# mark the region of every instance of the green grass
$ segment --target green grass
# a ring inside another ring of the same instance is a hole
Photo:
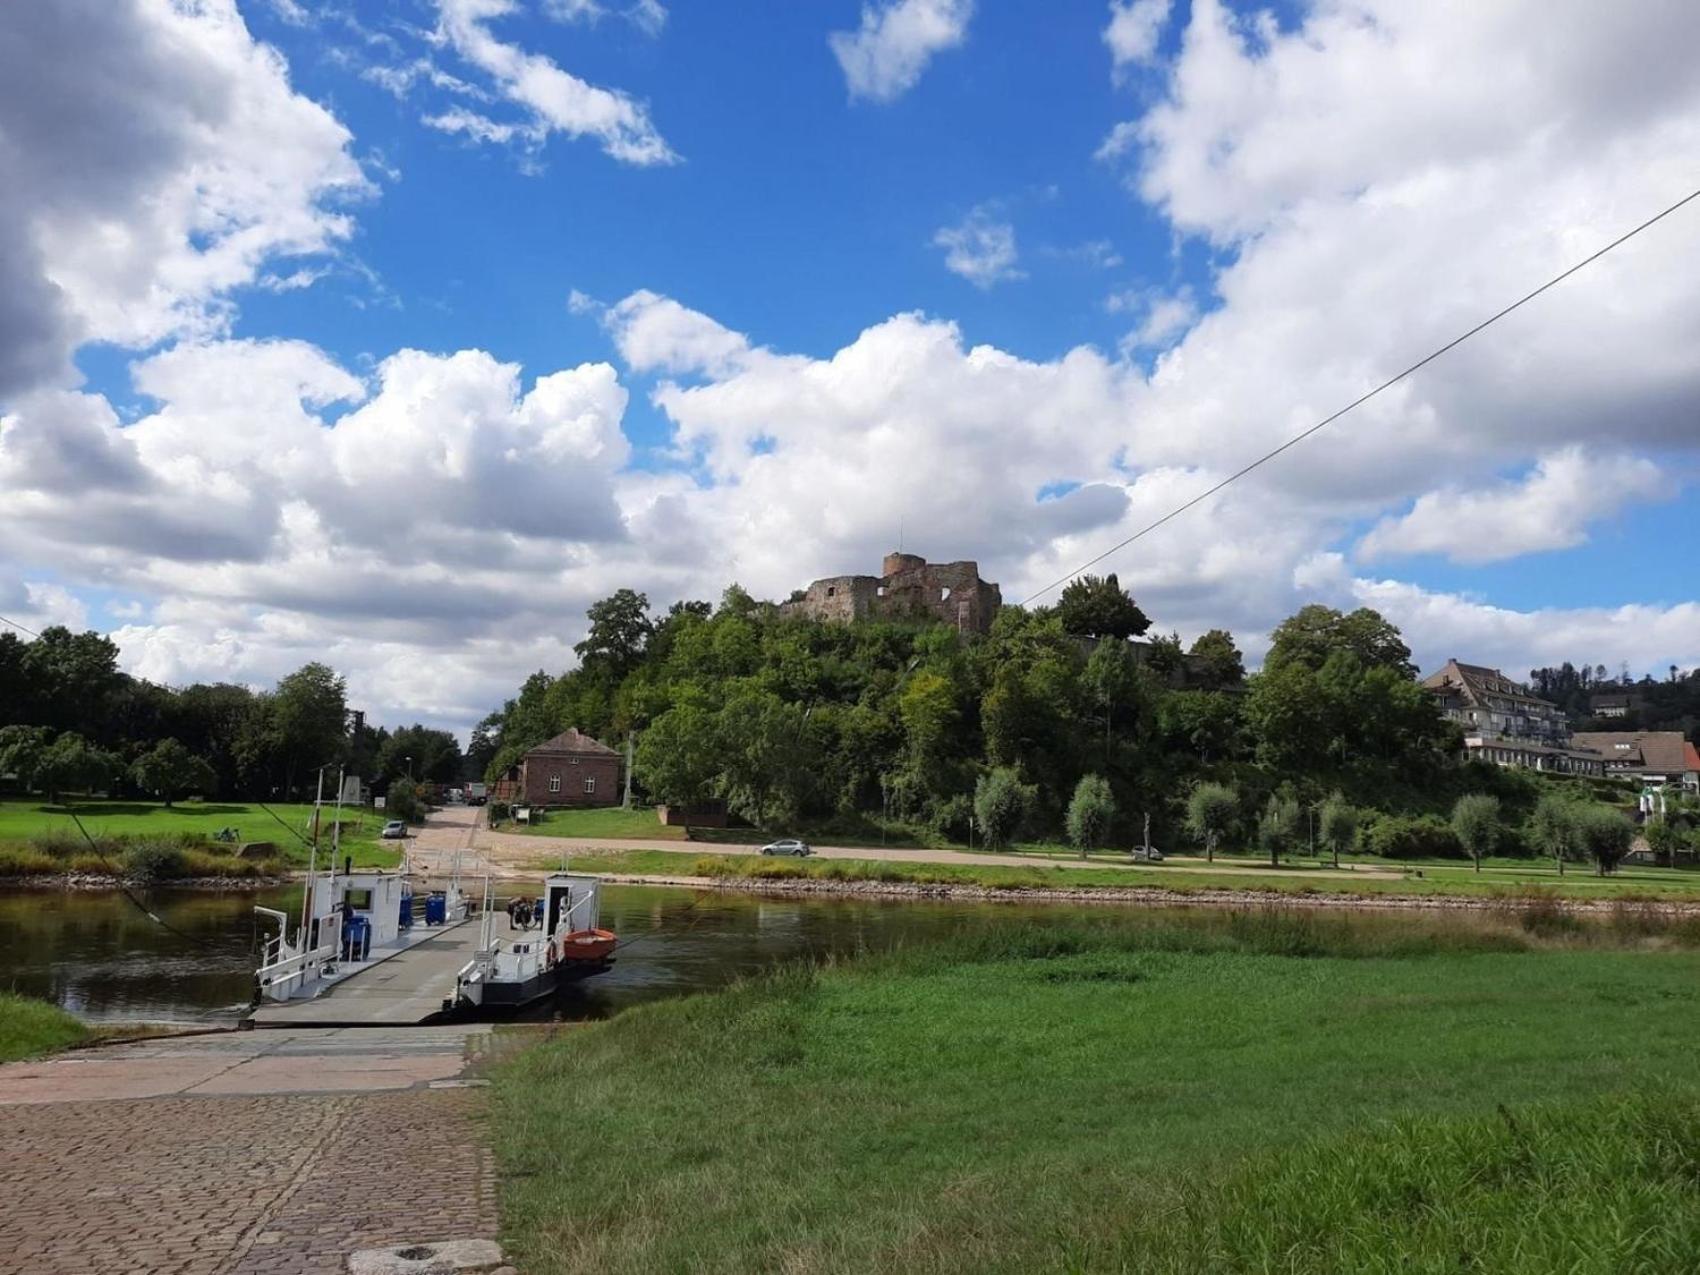
[[[73,801],[69,807],[49,804],[43,799],[9,799],[0,801],[0,875],[27,875],[68,871],[100,873],[122,857],[122,842],[140,839],[184,839],[188,844],[193,876],[253,876],[254,863],[233,859],[233,848],[210,839],[225,826],[236,827],[243,842],[272,842],[275,862],[264,865],[266,871],[306,866],[309,850],[300,837],[308,833],[313,808],[310,804],[215,802],[186,802],[167,808],[158,803],[114,801]],[[360,866],[393,866],[400,853],[378,839],[384,812],[343,811],[342,850]],[[88,847],[71,816],[72,810],[100,850]],[[323,843],[327,845],[334,808],[324,808]]]
[[[565,1034],[498,1067],[492,1092],[495,1146],[503,1169],[504,1239],[529,1272],[748,1271],[1579,1271],[1687,1270],[1700,1230],[1694,1053],[1700,1046],[1700,952],[1634,950],[1644,940],[1603,926],[1547,940],[1509,924],[1260,912],[1202,918],[1108,916],[1099,924],[1009,923],[951,942],[819,969],[798,967],[715,994],[653,1004]]]
[[[32,1057],[62,1049],[83,1039],[88,1035],[88,1029],[75,1017],[51,1004],[0,990],[0,1063]]]
[[[547,812],[542,823],[534,825],[504,824],[502,831],[552,837],[684,841],[687,835],[685,827],[661,825],[653,808],[600,807],[596,808],[554,810]]]
[[[1266,866],[1219,864],[1214,869],[1146,867],[1122,868],[1081,866],[1078,858],[1048,860],[1013,858],[1009,866],[869,859],[798,859],[706,853],[693,846],[676,849],[598,850],[572,854],[569,863],[577,871],[618,875],[905,882],[1011,889],[1161,888],[1178,891],[1234,889],[1284,894],[1384,894],[1523,898],[1554,893],[1567,897],[1632,900],[1700,897],[1700,875],[1681,871],[1638,869],[1603,879],[1573,872],[1559,879],[1556,874],[1484,873],[1479,877],[1465,869],[1423,867],[1422,874],[1392,878],[1332,876],[1310,866],[1296,865],[1275,872]],[[558,859],[540,860],[532,866],[542,871],[558,865]]]

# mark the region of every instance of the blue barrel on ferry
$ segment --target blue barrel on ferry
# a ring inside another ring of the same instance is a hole
[[[370,921],[366,916],[354,915],[346,919],[343,930],[343,960],[364,960],[369,953],[370,941]]]
[[[398,922],[400,929],[405,930],[410,929],[413,923],[413,895],[409,893],[403,893],[400,899]]]
[[[445,892],[433,891],[427,897],[425,909],[425,921],[427,925],[441,925],[446,923],[447,913],[447,901]]]

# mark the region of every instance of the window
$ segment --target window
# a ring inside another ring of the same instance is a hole
[[[584,792],[587,794],[594,794],[596,790],[596,780],[594,776],[587,776],[584,779]]]
[[[548,791],[553,794],[561,792],[561,777],[558,775],[551,775],[548,782]]]
[[[828,586],[826,592],[826,596],[830,598],[835,596],[836,592],[835,586]]]
[[[576,765],[580,764],[580,758],[576,756],[569,757],[569,764],[577,766]]]

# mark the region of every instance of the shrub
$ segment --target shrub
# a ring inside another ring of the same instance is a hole
[[[976,785],[974,804],[976,820],[988,846],[1005,847],[1016,836],[1026,819],[1036,794],[1034,787],[1021,783],[1017,770],[1010,767],[998,767],[980,777]]]
[[[1434,815],[1416,817],[1385,815],[1367,824],[1362,835],[1364,849],[1369,854],[1394,860],[1455,859],[1468,857],[1455,832],[1445,821]]]
[[[121,858],[125,876],[141,882],[155,882],[184,877],[187,867],[187,858],[182,848],[175,843],[163,841],[142,841],[128,847]]]
[[[1108,781],[1099,775],[1087,775],[1080,780],[1066,813],[1066,828],[1069,839],[1084,855],[1088,849],[1101,847],[1106,844],[1110,827],[1115,814],[1115,801]]]
[[[491,825],[508,821],[512,816],[510,803],[506,801],[489,801],[487,808],[487,822]]]

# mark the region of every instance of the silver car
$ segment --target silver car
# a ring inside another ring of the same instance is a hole
[[[764,855],[806,857],[813,853],[811,847],[802,841],[795,839],[782,839],[761,847],[760,853]]]

